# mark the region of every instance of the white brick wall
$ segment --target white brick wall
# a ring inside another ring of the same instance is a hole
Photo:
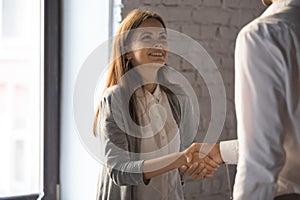
[[[247,23],[259,15],[265,9],[262,5],[260,0],[122,0],[123,4],[122,13],[123,18],[131,9],[142,7],[158,12],[163,18],[166,23],[167,28],[182,32],[196,40],[204,47],[211,56],[218,67],[224,82],[227,98],[227,110],[225,124],[219,140],[226,140],[236,138],[236,121],[234,107],[234,61],[233,61],[235,42],[236,37],[240,29]],[[197,93],[201,113],[198,140],[203,139],[209,125],[211,112],[211,107],[209,95],[207,88],[201,76],[194,70],[192,66],[177,55],[170,55],[168,64],[174,67],[185,75]],[[229,192],[225,166],[221,167],[212,179],[200,181],[195,181],[185,176],[185,182],[184,187],[186,199],[221,200],[229,199]],[[235,167],[231,166],[229,169],[231,172],[231,185],[234,179]]]

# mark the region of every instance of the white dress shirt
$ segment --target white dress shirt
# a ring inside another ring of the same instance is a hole
[[[228,141],[224,141],[220,142],[220,153],[223,161],[227,164],[237,164],[239,155],[238,152],[239,151],[238,140],[230,140]]]
[[[295,193],[300,193],[300,71],[300,0],[278,0],[269,7],[261,16],[250,23],[242,29],[237,38],[235,54],[235,99],[237,119],[237,128],[239,144],[239,156],[233,196],[234,200],[272,200],[276,194]]]
[[[145,126],[151,124],[150,129],[153,130],[154,135],[150,137],[148,136],[141,139],[141,159],[145,160],[170,154],[175,152],[179,152],[180,148],[180,137],[178,127],[171,110],[168,99],[164,91],[160,89],[158,84],[153,94],[142,88],[140,88],[135,92],[137,103],[137,115],[140,125]],[[153,200],[157,199],[164,200],[180,200],[184,198],[180,175],[178,169],[174,169],[161,175],[151,178],[149,184],[145,185],[142,184],[137,186],[138,200]],[[163,126],[159,127],[164,118],[166,119]]]

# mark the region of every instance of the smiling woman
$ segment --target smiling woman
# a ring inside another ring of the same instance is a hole
[[[188,129],[197,129],[191,120],[179,127],[181,117],[186,116],[188,112],[192,117],[194,112],[189,98],[179,85],[169,83],[165,75],[173,69],[166,66],[168,51],[166,27],[161,17],[157,14],[146,10],[135,9],[122,22],[113,44],[111,62],[109,68],[108,77],[104,93],[100,101],[94,124],[94,134],[100,136],[103,142],[104,162],[103,170],[99,179],[98,199],[122,199],[140,199],[183,199],[183,191],[179,172],[177,168],[185,164],[190,166],[186,159],[185,145],[190,144],[194,137]],[[205,170],[211,175],[218,165],[211,160]],[[193,161],[198,164],[202,162],[198,154],[194,154]],[[203,166],[197,169],[201,179]],[[126,96],[131,97],[128,106]],[[133,92],[129,86],[136,86]],[[177,90],[171,91],[175,86]],[[189,138],[185,141],[181,138]]]

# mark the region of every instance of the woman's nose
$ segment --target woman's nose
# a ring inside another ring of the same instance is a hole
[[[157,48],[162,49],[163,47],[164,46],[160,43],[156,42],[153,46],[155,48]]]

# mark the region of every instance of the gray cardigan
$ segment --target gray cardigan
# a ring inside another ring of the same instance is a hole
[[[120,86],[117,85],[107,89],[100,103],[99,124],[98,122],[101,139],[104,144],[104,160],[103,169],[99,177],[97,197],[98,200],[105,200],[110,199],[115,200],[137,200],[136,193],[136,186],[140,184],[147,184],[148,180],[143,179],[142,169],[143,161],[139,159],[140,145],[140,137],[136,137],[132,135],[130,127],[132,126],[132,119],[128,117],[127,113],[121,110],[121,108],[126,108],[126,100],[123,99],[124,94]],[[174,118],[178,125],[180,130],[181,150],[183,150],[193,142],[195,135],[193,130],[197,130],[197,126],[194,119],[193,113],[194,111],[189,98],[183,91],[182,89],[169,83],[163,83],[167,88],[171,88],[172,92],[166,92]],[[182,124],[181,119],[186,119]],[[119,120],[117,124],[115,119]]]

